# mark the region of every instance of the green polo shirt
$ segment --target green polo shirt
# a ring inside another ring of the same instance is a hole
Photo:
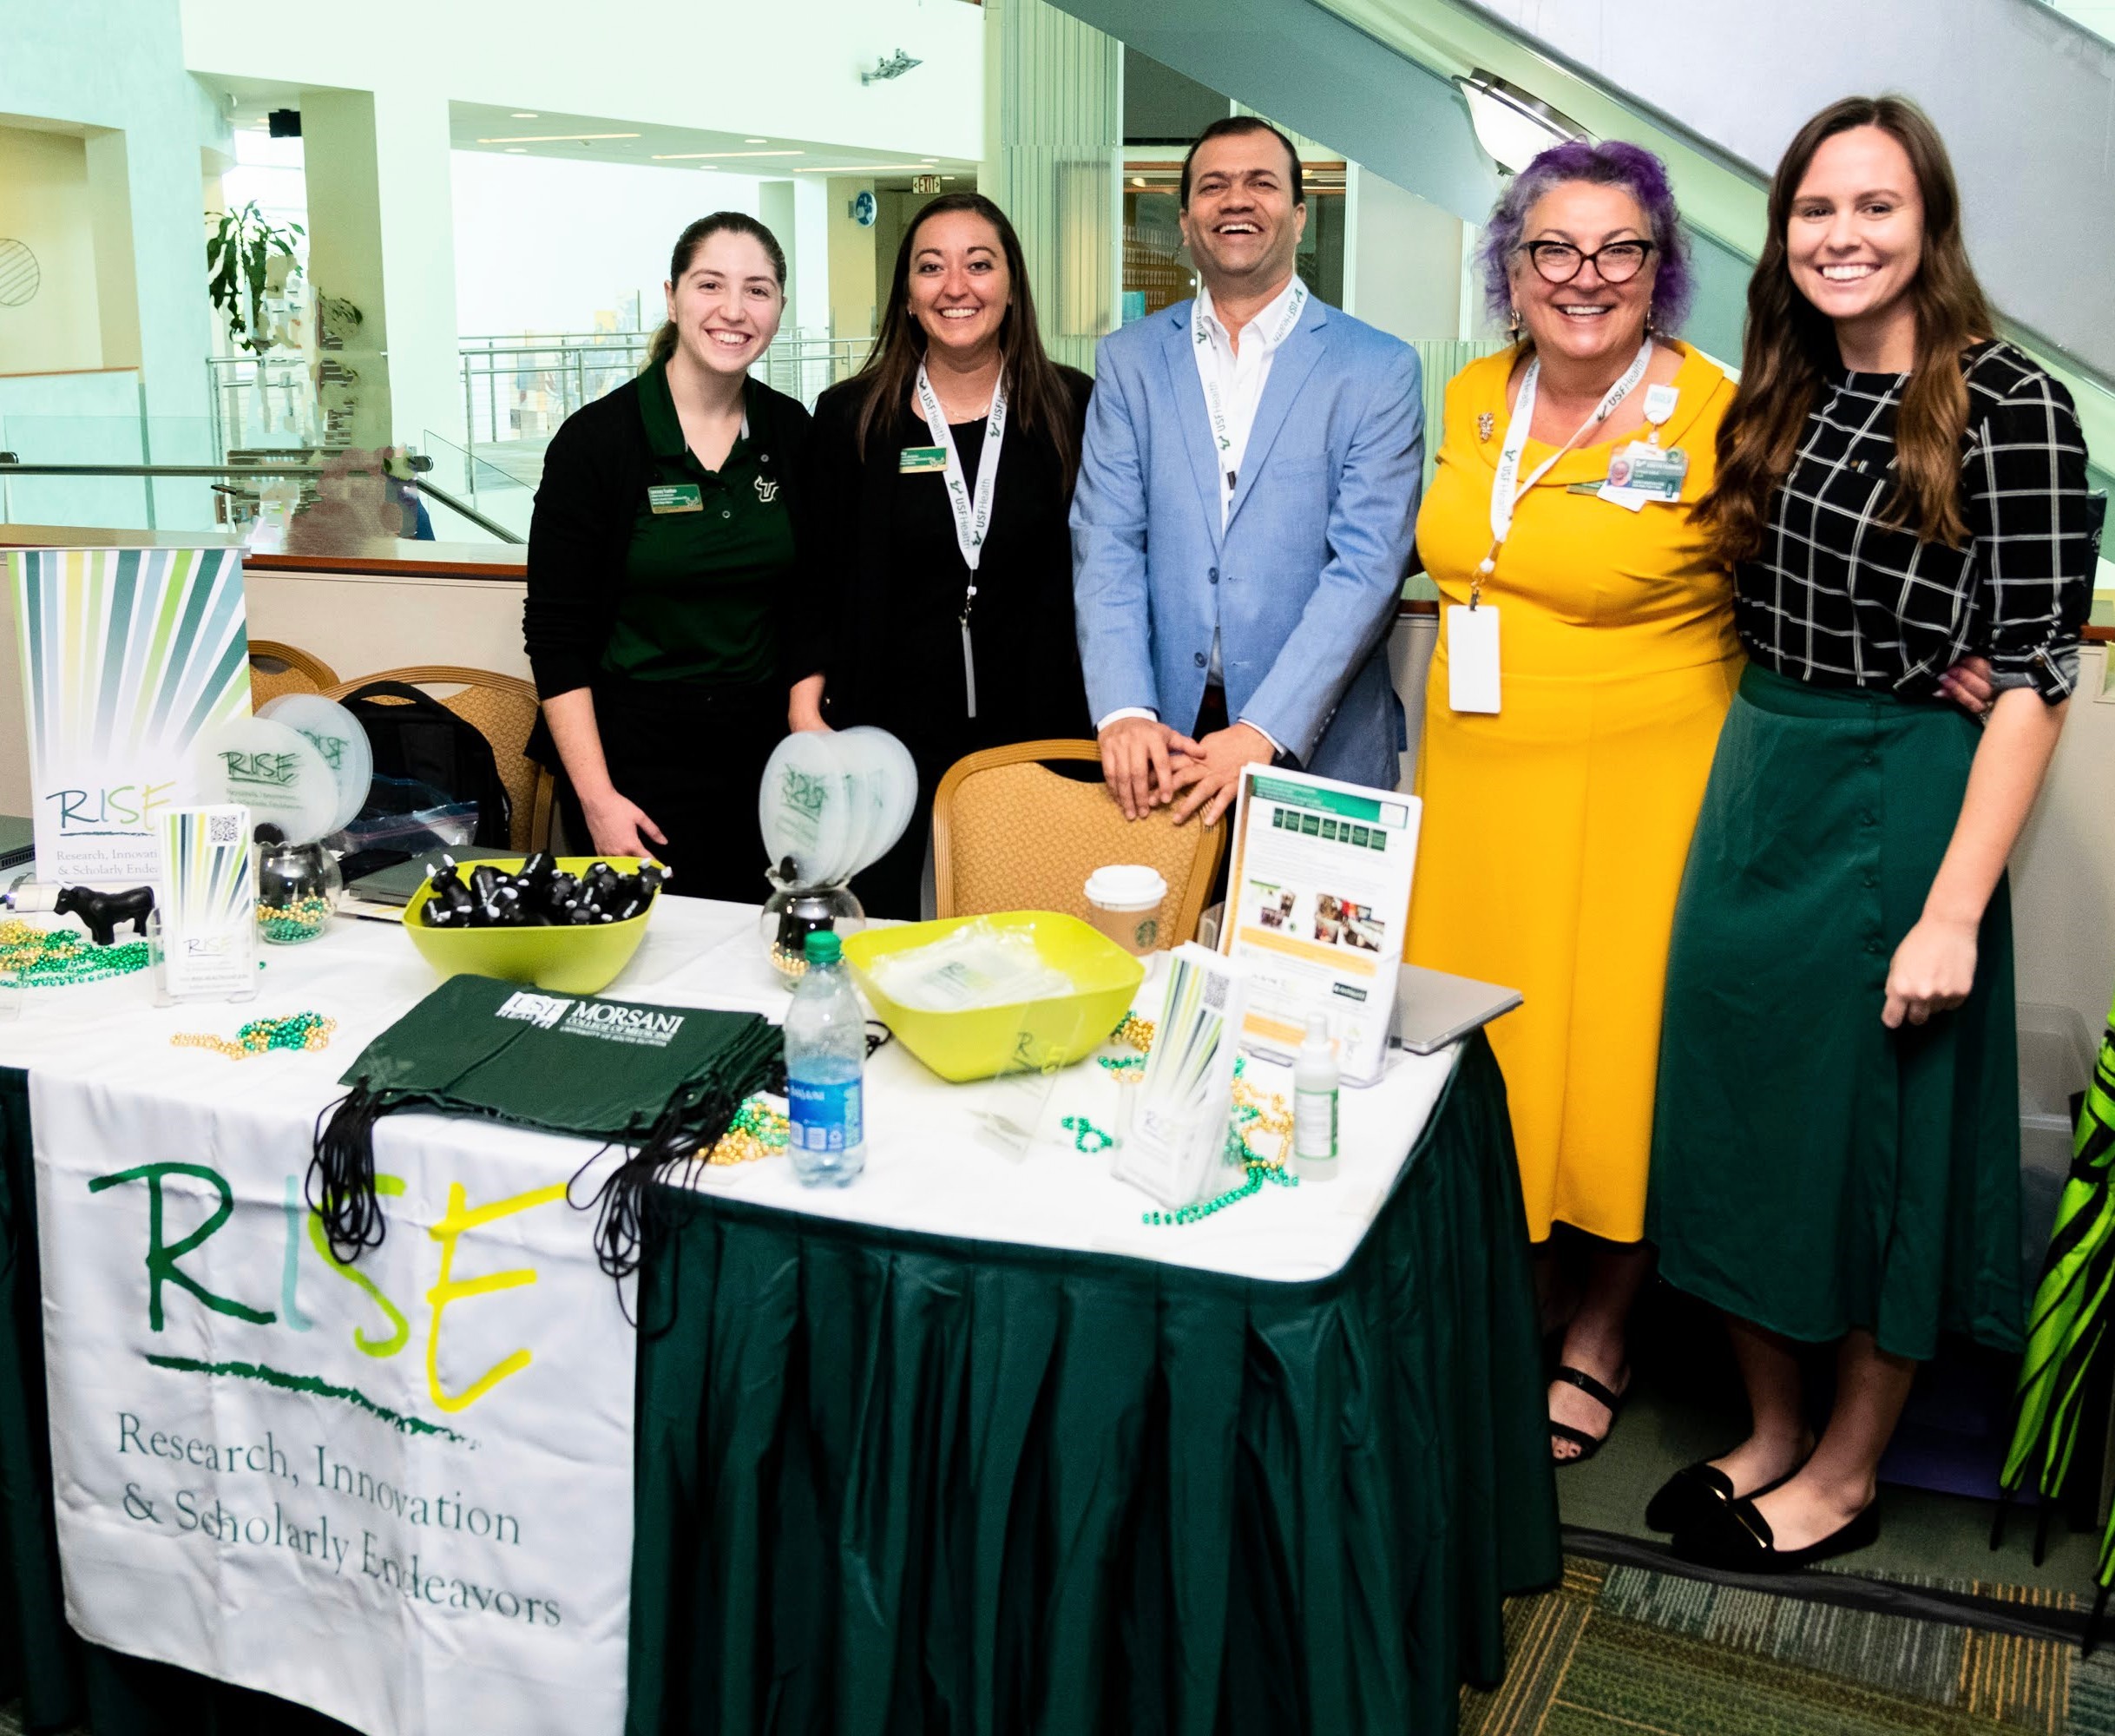
[[[776,607],[794,559],[793,536],[776,455],[760,452],[746,431],[736,441],[718,472],[706,469],[687,449],[663,367],[652,368],[639,378],[641,413],[652,459],[652,481],[637,503],[617,616],[601,660],[604,670],[644,681],[686,681],[720,685],[763,682],[773,675],[778,654]]]

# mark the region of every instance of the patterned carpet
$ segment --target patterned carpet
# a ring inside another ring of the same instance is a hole
[[[2076,1645],[1711,1584],[1640,1568],[1567,1556],[1562,1584],[1547,1595],[1515,1600],[1507,1608],[1507,1677],[1496,1691],[1462,1694],[1459,1736],[1993,1736],[1993,1733],[2034,1733],[2034,1736],[2115,1736],[2115,1641],[2081,1663]],[[1946,1582],[2011,1602],[2070,1609],[2077,1602],[2066,1593]],[[22,1736],[17,1706],[0,1706],[0,1736]]]
[[[1722,1587],[1632,1567],[1568,1557],[1560,1588],[1507,1607],[1508,1678],[1495,1692],[1462,1695],[1461,1736],[1895,1736],[1894,1733],[2045,1732],[2046,1736],[2115,1736],[2115,1647],[2104,1643],[2091,1660],[2079,1661],[2077,1646]],[[2010,1601],[2072,1608],[2065,1595],[1977,1586],[1975,1591]]]

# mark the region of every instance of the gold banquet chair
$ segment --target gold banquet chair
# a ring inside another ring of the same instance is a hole
[[[290,693],[320,693],[336,685],[339,678],[329,666],[305,651],[284,642],[253,638],[247,641],[253,711],[276,698]]]
[[[376,672],[352,681],[340,681],[325,690],[326,696],[338,700],[371,681],[391,681],[429,689],[442,705],[476,727],[492,746],[498,772],[511,804],[509,847],[525,853],[546,848],[550,838],[555,787],[554,776],[524,753],[540,705],[534,684],[516,676],[460,666],[414,666]]]
[[[1129,822],[1103,782],[1066,779],[1038,761],[1100,761],[1093,741],[1047,740],[984,750],[957,761],[944,775],[936,793],[932,817],[936,914],[943,917],[1018,910],[1051,910],[1088,918],[1084,882],[1097,867],[1117,863],[1152,865],[1166,879],[1172,919],[1162,930],[1162,950],[1193,937],[1225,847],[1229,824],[1173,825],[1171,807],[1159,807],[1142,819]]]

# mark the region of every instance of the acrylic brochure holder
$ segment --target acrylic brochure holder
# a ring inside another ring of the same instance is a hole
[[[1346,1085],[1370,1085],[1384,1070],[1414,873],[1422,804],[1414,796],[1252,765],[1242,772],[1233,819],[1227,904],[1218,942],[1226,955],[1246,962],[1251,971],[1240,1041],[1251,1053],[1290,1063],[1311,1017],[1325,1017]]]
[[[1187,942],[1170,955],[1167,992],[1113,1174],[1171,1209],[1179,1209],[1212,1192],[1225,1152],[1240,1029],[1246,1004],[1249,970],[1244,963]]]
[[[254,882],[250,843],[251,815],[245,806],[230,805],[170,809],[159,817],[161,865],[160,906],[148,921],[156,1004],[167,1005],[187,1001],[249,1000],[258,993]]]

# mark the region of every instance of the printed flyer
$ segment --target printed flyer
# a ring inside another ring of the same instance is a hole
[[[193,799],[194,746],[201,734],[250,713],[250,685],[240,552],[233,549],[129,549],[12,550],[2,556],[12,597],[26,715],[37,879],[122,887],[155,882],[161,866],[158,815]]]
[[[1405,935],[1422,808],[1415,797],[1253,765],[1242,774],[1236,807],[1222,950],[1250,966],[1248,1003],[1241,1034],[1244,1047],[1289,1062],[1298,1049],[1310,1015],[1324,1016],[1346,1083],[1370,1084],[1383,1071]]]

